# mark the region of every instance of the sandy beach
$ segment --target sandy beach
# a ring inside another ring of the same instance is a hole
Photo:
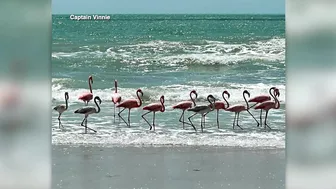
[[[185,189],[208,188],[206,189],[225,188],[239,189],[246,188],[250,189],[259,188],[271,189],[285,188],[285,149],[269,150],[264,150],[217,147],[112,147],[108,148],[104,147],[94,147],[53,145],[52,158],[52,188],[86,189],[103,188],[123,189],[144,188],[152,189],[171,188],[181,188]]]

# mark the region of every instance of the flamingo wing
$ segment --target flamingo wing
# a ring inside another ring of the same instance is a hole
[[[62,105],[64,104],[60,105],[55,106],[57,107],[52,108],[57,111],[64,111],[66,109],[66,105]]]
[[[193,103],[190,101],[184,101],[180,102],[172,107],[175,109],[175,108],[184,109],[191,108]]]
[[[186,111],[189,111],[198,112],[203,111],[209,108],[209,106],[208,105],[204,105],[202,106],[198,106],[191,108]]]
[[[80,95],[78,99],[81,100],[91,100],[93,98],[93,94],[88,92],[89,93],[85,93],[81,95]]]
[[[259,103],[266,101],[271,100],[271,97],[268,95],[260,95],[249,99],[248,102],[252,102]]]
[[[161,103],[153,103],[151,104],[150,104],[146,106],[143,107],[143,110],[156,111],[160,110],[162,107]]]
[[[247,108],[245,106],[241,104],[238,104],[236,105],[231,106],[225,110],[230,111],[236,112],[241,111],[242,111]]]
[[[129,99],[127,100],[126,100],[117,105],[117,107],[129,108],[133,108],[138,106],[138,100],[136,99]]]
[[[85,107],[77,109],[74,113],[87,114],[89,113],[96,112],[96,111],[95,107]]]
[[[270,108],[275,106],[275,102],[273,101],[267,101],[262,103],[261,103],[256,106],[255,109],[259,109]]]

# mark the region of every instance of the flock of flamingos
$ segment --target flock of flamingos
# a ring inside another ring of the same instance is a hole
[[[243,91],[243,97],[247,105],[239,104],[230,106],[230,105],[225,96],[225,95],[230,98],[229,92],[225,90],[222,94],[224,101],[217,101],[212,94],[208,95],[207,98],[209,105],[199,105],[197,106],[195,101],[198,95],[196,91],[192,90],[189,95],[191,100],[187,101],[183,101],[173,106],[173,109],[179,109],[183,111],[179,120],[185,129],[185,124],[192,126],[195,131],[197,131],[195,126],[191,120],[191,118],[198,114],[201,115],[201,129],[202,133],[205,122],[205,116],[210,112],[217,109],[217,127],[219,128],[218,114],[220,109],[235,113],[235,117],[233,121],[233,129],[236,126],[242,129],[238,123],[240,112],[247,111],[257,123],[257,128],[262,122],[262,111],[266,111],[264,123],[264,128],[269,127],[267,128],[271,129],[266,122],[269,110],[272,109],[280,109],[280,103],[278,99],[280,95],[279,89],[275,87],[271,87],[269,90],[269,95],[260,95],[250,99],[250,93],[246,90]],[[117,82],[115,79],[115,90],[112,96],[112,101],[114,104],[114,121],[115,119],[115,107],[119,108],[119,111],[118,115],[125,123],[130,128],[130,111],[134,108],[140,108],[142,105],[142,99],[143,93],[141,89],[136,90],[137,99],[127,99],[123,100],[117,89]],[[89,86],[90,92],[84,93],[78,99],[84,101],[86,107],[77,109],[74,113],[83,114],[84,118],[81,124],[82,127],[85,127],[85,132],[86,134],[88,129],[96,133],[97,131],[87,126],[87,119],[90,114],[98,113],[101,111],[100,107],[101,101],[100,97],[96,96],[94,98],[94,102],[97,108],[87,105],[93,98],[92,87],[93,81],[92,76],[89,76]],[[160,103],[153,103],[143,107],[143,110],[148,111],[141,116],[148,124],[150,126],[150,130],[155,130],[155,113],[160,111],[161,112],[165,112],[164,97],[163,95],[159,98]],[[59,123],[59,128],[64,127],[61,123],[61,116],[68,108],[68,101],[69,97],[68,92],[65,92],[65,104],[59,105],[53,108],[53,109],[59,113],[58,119]],[[249,110],[254,107],[256,109],[260,109],[260,124]],[[184,122],[184,116],[186,110],[195,113],[188,117],[189,122]],[[151,124],[144,116],[152,112],[153,114],[153,123]],[[128,121],[126,122],[121,113],[128,108]],[[250,107],[249,103],[256,103]],[[249,100],[246,100],[248,96]],[[123,108],[121,112],[120,108]]]

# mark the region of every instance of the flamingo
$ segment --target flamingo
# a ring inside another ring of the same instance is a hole
[[[64,104],[60,105],[55,106],[57,107],[52,108],[59,113],[58,119],[59,123],[59,129],[62,126],[64,128],[62,124],[61,123],[61,118],[60,118],[63,112],[65,112],[68,108],[68,101],[69,97],[68,92],[65,92],[65,106]]]
[[[121,102],[121,95],[118,93],[117,88],[117,80],[115,80],[115,91],[112,95],[112,101],[114,104],[114,123],[115,121],[115,114],[116,104]],[[120,108],[118,108],[119,110],[120,113]]]
[[[95,132],[96,133],[97,131],[89,127],[87,127],[87,119],[90,114],[99,113],[101,109],[100,108],[99,106],[101,104],[102,101],[101,101],[100,97],[96,96],[94,99],[94,103],[96,104],[97,108],[96,110],[96,108],[91,106],[87,107],[80,108],[75,111],[74,113],[84,114],[85,116],[81,124],[81,126],[85,127],[85,134],[86,132],[87,134],[87,129],[89,129]],[[97,101],[97,100],[99,101],[99,105],[98,104]],[[85,126],[83,124],[85,120]]]
[[[215,98],[214,99],[213,95],[208,95],[207,98],[208,102],[209,100],[210,105],[195,106],[195,107],[186,110],[189,111],[195,112],[194,114],[189,117],[188,118],[192,126],[195,130],[196,132],[196,129],[191,120],[191,118],[197,114],[201,114],[201,130],[203,133],[203,119],[205,124],[205,115],[211,111],[214,110]],[[213,102],[210,100],[211,98],[213,101]]]
[[[217,124],[219,130],[219,110],[222,109],[226,110],[229,106],[229,104],[224,95],[226,94],[228,97],[229,99],[230,97],[230,96],[229,92],[225,90],[224,92],[223,90],[222,96],[224,100],[225,101],[219,101],[215,102],[215,108],[217,111]],[[225,107],[225,102],[227,105],[227,107]]]
[[[198,95],[195,90],[192,90],[189,95],[191,100],[192,101],[184,101],[180,102],[172,107],[174,109],[181,109],[182,111],[181,118],[180,116],[179,122],[182,122],[183,124],[183,129],[185,128],[184,125],[185,123],[188,124],[190,123],[184,122],[184,116],[185,110],[190,109],[188,108],[192,108],[193,104],[195,107],[196,105],[195,99],[196,100]],[[195,94],[195,98],[192,98],[192,94]]]
[[[271,100],[271,96],[267,95],[259,95],[254,97],[249,99],[248,102],[254,102],[255,104],[249,107],[251,108],[255,106],[260,103],[264,103],[263,102]],[[276,89],[276,87],[272,87],[269,89],[269,93],[270,95],[272,94],[272,90]],[[262,122],[262,110],[264,109],[260,109],[260,122],[261,124]],[[259,123],[259,122],[255,119],[257,123],[257,127],[259,127],[260,124]]]
[[[244,105],[240,104],[234,105],[226,109],[226,111],[234,112],[235,113],[235,117],[233,123],[233,130],[235,126],[235,122],[237,119],[236,126],[237,126],[241,129],[243,130],[239,125],[238,123],[240,111],[241,112],[249,109],[249,105],[246,98],[245,94],[247,94],[249,98],[250,97],[250,93],[246,90],[244,90],[243,93],[243,97],[246,103],[246,108]]]
[[[118,108],[121,107],[123,108],[118,114],[119,117],[125,122],[128,127],[130,127],[130,111],[131,109],[140,107],[142,105],[142,101],[139,95],[140,92],[142,98],[143,94],[143,93],[141,89],[138,89],[136,92],[137,98],[139,99],[128,99],[124,101],[117,105]],[[128,124],[123,118],[120,114],[126,109],[128,109]]]
[[[265,130],[266,129],[266,125],[269,129],[271,129],[266,122],[269,110],[272,109],[279,109],[280,107],[280,103],[278,99],[277,100],[277,95],[279,98],[280,94],[279,89],[278,90],[277,88],[273,90],[273,94],[271,93],[272,98],[273,96],[274,101],[266,101],[257,105],[254,109],[258,109],[265,110],[266,112],[264,126]]]
[[[90,92],[82,93],[84,94],[80,95],[78,99],[84,101],[85,105],[87,106],[89,101],[91,101],[93,97],[92,88],[91,84],[93,84],[93,79],[91,75],[90,75],[88,79],[89,86]]]
[[[155,132],[155,113],[159,111],[162,112],[166,111],[165,110],[164,102],[164,98],[163,94],[160,98],[160,103],[153,103],[143,107],[143,110],[148,110],[148,112],[144,113],[142,116],[143,119],[149,124],[150,128],[151,131],[152,129],[152,127]],[[148,113],[152,112],[153,112],[153,127],[148,121],[144,116],[148,114]]]

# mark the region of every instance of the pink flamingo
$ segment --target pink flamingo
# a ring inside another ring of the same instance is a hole
[[[118,114],[119,117],[125,122],[128,127],[130,127],[130,111],[131,109],[140,107],[142,105],[142,101],[139,95],[140,92],[142,98],[143,94],[143,93],[141,89],[138,89],[136,92],[137,98],[139,99],[128,99],[124,101],[117,105],[118,108],[121,107],[123,108]],[[128,124],[124,119],[120,114],[126,109],[128,109]]]
[[[240,112],[245,111],[249,109],[249,105],[246,98],[245,94],[247,94],[249,98],[250,97],[250,93],[246,90],[244,90],[243,93],[243,97],[246,103],[246,108],[244,105],[240,104],[234,105],[226,109],[226,111],[234,112],[235,113],[235,117],[233,123],[233,130],[235,126],[235,122],[237,119],[236,126],[237,126],[241,129],[243,130],[238,123],[239,117]]]
[[[55,106],[57,107],[52,108],[59,113],[58,119],[59,123],[59,129],[62,126],[64,128],[62,124],[61,123],[61,118],[60,118],[63,112],[65,112],[68,108],[68,103],[69,97],[68,92],[65,92],[65,106],[64,104],[60,105]]]
[[[213,95],[208,95],[207,98],[208,102],[209,100],[210,105],[195,106],[195,107],[186,110],[189,111],[195,112],[194,114],[189,117],[188,118],[188,119],[190,122],[195,131],[196,131],[196,129],[191,120],[191,118],[197,114],[201,114],[201,130],[203,133],[203,122],[205,125],[205,117],[207,113],[214,110],[215,98],[214,99]],[[213,101],[213,102],[210,100],[211,98]]]
[[[115,80],[115,91],[112,95],[112,101],[114,104],[114,123],[115,121],[115,114],[116,104],[121,102],[121,95],[118,93],[117,88],[117,80]],[[119,110],[120,113],[120,108],[118,108]]]
[[[279,89],[277,89],[277,88],[273,90],[273,94],[271,93],[272,98],[273,96],[274,101],[270,100],[271,101],[266,101],[257,105],[254,109],[258,109],[265,110],[266,112],[265,118],[264,127],[266,130],[266,126],[270,129],[271,129],[266,122],[267,120],[268,113],[270,109],[279,109],[280,107],[280,103],[278,99],[277,100],[277,95],[279,98],[280,94]]]
[[[88,105],[88,103],[91,99],[92,101],[93,96],[92,92],[92,88],[91,84],[93,84],[93,79],[91,75],[90,75],[88,79],[89,86],[90,92],[87,92],[81,95],[78,99],[84,101],[85,105]]]
[[[226,110],[229,106],[229,102],[226,100],[225,95],[225,93],[228,97],[229,99],[230,97],[230,96],[229,92],[225,90],[224,92],[223,90],[222,96],[224,100],[225,101],[216,101],[215,104],[215,108],[217,111],[217,125],[219,130],[219,110],[222,109]],[[225,102],[227,105],[227,107],[225,107]]]
[[[155,132],[155,113],[159,111],[162,112],[166,111],[165,110],[164,102],[164,98],[163,94],[160,98],[160,103],[153,103],[148,105],[144,107],[143,106],[143,110],[148,110],[148,112],[144,113],[142,116],[143,119],[149,124],[150,128],[151,131],[153,127],[153,129]],[[153,126],[152,126],[144,116],[148,114],[148,113],[152,112],[153,112]]]
[[[269,96],[272,94],[272,90],[276,89],[276,87],[272,87],[269,89],[269,93],[270,95],[262,95],[256,96],[252,98],[249,99],[248,102],[254,102],[255,104],[249,107],[251,108],[255,106],[260,103],[271,100],[271,96]],[[262,109],[260,109],[260,122],[261,124],[262,122]],[[257,123],[257,127],[259,127],[260,124],[259,123],[256,119],[255,119]],[[251,114],[250,111],[249,113]]]
[[[184,114],[187,109],[192,108],[193,104],[195,107],[196,105],[195,99],[196,100],[198,95],[195,90],[193,90],[191,91],[189,96],[190,96],[191,101],[184,101],[180,102],[172,107],[174,109],[181,109],[182,111],[182,113],[180,117],[179,122],[182,122],[183,124],[183,130],[185,127],[184,128],[185,123],[190,125],[190,123],[184,122]],[[192,94],[196,95],[195,96],[195,98],[192,98]]]

